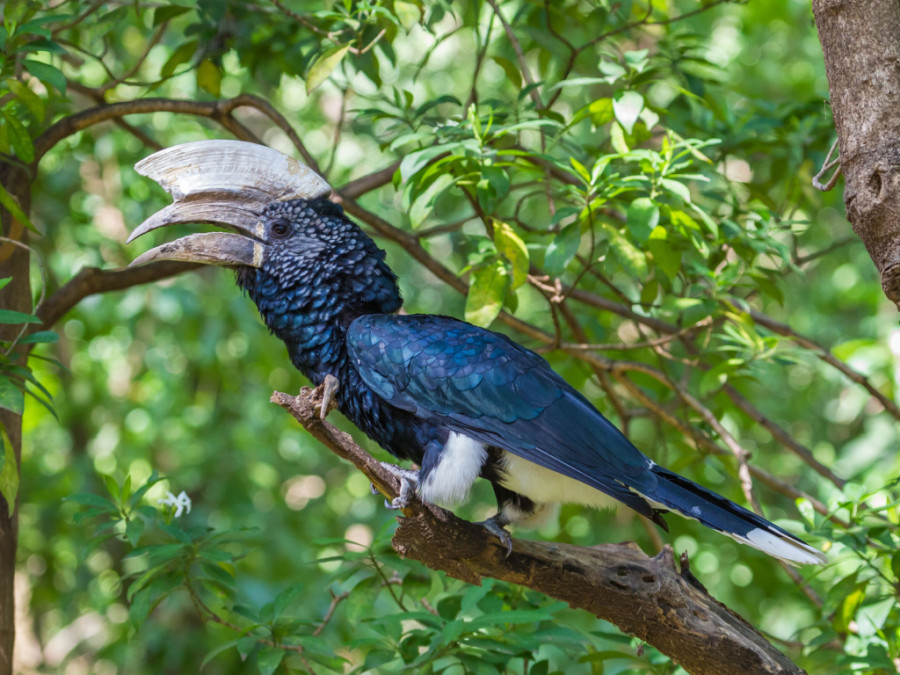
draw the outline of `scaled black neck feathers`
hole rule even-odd
[[[394,313],[402,304],[396,276],[384,261],[385,254],[358,226],[343,215],[343,209],[327,199],[297,200],[270,204],[260,218],[270,233],[262,268],[240,267],[236,280],[256,304],[268,328],[286,344],[294,365],[316,384],[320,384],[326,374],[339,375],[347,358],[344,337],[347,328],[354,319],[362,315]]]

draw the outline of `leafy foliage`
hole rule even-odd
[[[383,244],[402,281],[407,310],[451,314],[506,331],[536,349],[659,462],[746,504],[750,487],[769,516],[829,550],[830,566],[788,577],[766,557],[686,523],[673,523],[669,540],[716,596],[783,644],[810,672],[893,672],[900,657],[897,537],[896,333],[864,250],[848,236],[836,195],[812,194],[808,181],[832,140],[820,54],[805,2],[451,2],[411,0],[121,3],[74,0],[60,5],[14,0],[5,4],[0,32],[0,160],[29,174],[34,204],[28,214],[11,183],[0,187],[0,202],[19,222],[45,234],[30,242],[46,263],[46,291],[54,291],[83,267],[122,268],[137,252],[123,247],[126,231],[168,201],[130,168],[153,145],[249,133],[286,152],[299,153],[284,128],[297,127],[307,158],[337,187],[392,166],[393,177],[344,202]],[[396,558],[387,545],[392,517],[369,496],[366,482],[297,431],[284,413],[266,403],[270,390],[299,388],[301,381],[227,276],[210,270],[163,283],[87,298],[60,322],[58,343],[28,315],[0,312],[0,323],[19,327],[18,339],[0,343],[0,407],[21,413],[26,395],[54,408],[28,405],[24,420],[20,560],[31,594],[22,657],[27,667],[115,672],[211,671],[305,672],[675,672],[666,658],[598,622],[521,588],[495,583],[469,588]],[[650,551],[661,543],[632,513],[595,513],[568,506],[536,536],[588,545],[602,539],[634,539]],[[87,123],[58,138],[52,126],[76,112],[137,99],[143,106],[112,126]],[[13,452],[5,437],[0,458],[0,492],[9,500],[19,487]],[[191,495],[192,511],[177,518],[158,503],[175,484]],[[463,515],[489,516],[491,498],[481,489]],[[101,626],[93,639],[77,640],[79,621]],[[24,355],[59,359],[69,371]]]

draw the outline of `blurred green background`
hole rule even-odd
[[[33,140],[64,115],[95,105],[155,96],[207,101],[249,93],[264,97],[286,118],[336,188],[404,159],[392,182],[359,197],[359,204],[420,241],[426,253],[479,289],[468,302],[392,240],[378,238],[401,282],[406,310],[492,320],[501,305],[518,318],[570,343],[631,344],[659,337],[640,318],[656,318],[687,332],[664,347],[586,350],[607,359],[642,362],[671,376],[673,387],[631,370],[628,381],[666,413],[715,442],[721,435],[678,397],[679,389],[697,397],[750,454],[750,464],[822,502],[839,524],[757,479],[753,485],[767,515],[829,552],[828,567],[798,570],[810,593],[767,556],[693,524],[670,517],[670,534],[653,532],[631,511],[597,512],[566,505],[557,520],[523,536],[582,544],[634,540],[652,554],[662,540],[691,555],[692,570],[715,597],[742,615],[811,673],[892,672],[900,657],[897,533],[897,420],[867,392],[808,348],[751,318],[750,307],[828,349],[895,402],[900,342],[895,308],[884,298],[873,266],[845,219],[839,192],[817,193],[809,183],[834,138],[824,67],[807,1],[751,2],[499,2],[538,88],[529,89],[522,63],[490,2],[242,2],[6,2],[3,78],[21,79],[43,103],[42,111],[7,82],[0,126],[10,161],[24,160],[15,119]],[[53,396],[55,417],[29,397],[25,412],[20,507],[18,666],[22,673],[195,673],[206,656],[221,648],[202,672],[361,672],[671,673],[678,667],[605,623],[529,591],[497,583],[476,590],[396,557],[388,543],[395,521],[363,477],[323,448],[268,399],[272,389],[294,393],[305,383],[226,270],[208,269],[83,300],[54,327],[60,340],[35,350],[66,368],[31,358],[30,367]],[[106,122],[69,136],[42,159],[33,183],[33,288],[51,294],[85,265],[114,270],[173,233],[125,247],[127,233],[169,199],[131,167],[152,151],[130,130]],[[735,459],[698,445],[611,375],[604,382],[574,350],[546,349],[551,364],[619,425],[627,416],[629,438],[657,461],[744,504]],[[156,560],[174,582],[145,595],[137,611],[127,591],[155,561],[134,551],[122,523],[103,531],[109,513],[84,518],[92,494],[110,500],[104,475],[138,488],[155,472],[165,477],[146,491],[139,546],[201,541],[209,532],[236,536],[196,569],[173,548]],[[208,118],[159,112],[127,119],[161,146],[230,135]],[[842,479],[843,488],[819,475],[738,407],[721,386],[730,385]],[[557,279],[637,312],[634,320],[571,298],[552,310],[541,287]],[[258,110],[248,108],[236,116],[264,142],[297,156],[289,138]],[[533,279],[514,289],[521,254],[506,253],[495,223],[506,222],[526,250]],[[494,513],[490,490],[484,484],[459,514],[477,520]],[[664,172],[665,146],[696,138],[683,159],[692,166]],[[183,586],[193,576],[211,610],[244,632],[210,620]],[[192,511],[175,520],[159,500],[184,490]],[[663,244],[648,244],[646,204],[656,204]],[[25,58],[53,67],[68,84],[64,96],[46,71],[22,69]],[[548,346],[497,319],[491,324],[534,349]],[[589,176],[598,159],[613,155],[598,181]],[[503,612],[478,628],[465,622]],[[334,596],[347,592],[325,625]],[[501,269],[500,281],[487,281],[486,269]],[[276,647],[303,644],[306,654]]]

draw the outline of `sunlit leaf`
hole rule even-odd
[[[306,77],[306,92],[310,93],[324,82],[331,74],[345,56],[349,50],[351,45],[348,44],[335,46],[319,56],[311,66]]]
[[[22,103],[30,112],[37,122],[43,122],[45,114],[45,105],[43,99],[32,91],[28,86],[13,78],[7,78],[6,83],[10,90]]]
[[[509,277],[504,263],[500,259],[479,268],[473,272],[465,307],[465,320],[479,326],[488,327],[501,311],[503,303],[509,284]]]
[[[622,126],[627,134],[631,134],[634,126],[644,106],[644,99],[642,95],[635,91],[627,90],[616,95],[613,100],[612,105],[615,117]]]
[[[646,242],[654,228],[656,227],[659,221],[660,215],[659,207],[649,198],[641,197],[636,199],[629,205],[627,213],[627,223],[632,236],[640,243]]]
[[[641,280],[646,277],[648,270],[646,256],[629,241],[615,228],[604,222],[602,226],[608,238],[610,249],[629,274]]]
[[[197,85],[214,96],[218,97],[220,95],[221,77],[220,71],[210,59],[204,59],[199,65],[196,71],[196,77]]]
[[[525,243],[508,224],[498,221],[494,221],[494,242],[498,252],[510,263],[512,268],[511,289],[519,288],[527,279],[529,268],[529,254]]]
[[[664,272],[669,279],[674,280],[681,268],[682,254],[675,244],[670,240],[668,231],[663,226],[656,226],[652,231],[649,236],[646,243],[647,247],[652,255],[654,263]]]
[[[23,162],[30,163],[34,158],[34,147],[33,142],[26,127],[14,116],[4,111],[3,115],[6,125],[8,125],[8,135],[9,141],[15,153]]]

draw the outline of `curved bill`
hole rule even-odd
[[[133,231],[127,243],[152,230],[178,223],[201,223],[218,225],[238,233],[212,233],[191,235],[157,247],[135,259],[130,266],[161,260],[177,260],[229,266],[244,265],[258,267],[262,264],[266,240],[265,228],[259,219],[263,210],[270,203],[300,198],[311,199],[328,195],[331,189],[327,182],[307,166],[273,149],[258,144],[228,140],[213,140],[187,143],[164,149],[140,161],[135,167],[139,173],[156,181],[174,198],[174,203],[152,215]]]
[[[147,232],[170,225],[188,223],[218,224],[238,230],[258,239],[263,239],[264,230],[258,215],[266,203],[255,200],[240,201],[240,195],[236,195],[232,201],[210,195],[209,199],[177,202],[168,206],[149,217],[131,233],[126,242],[130,243]]]
[[[131,262],[129,267],[162,260],[186,261],[225,266],[245,266],[258,267],[262,265],[264,244],[237,234],[215,232],[189,235],[149,250]]]

